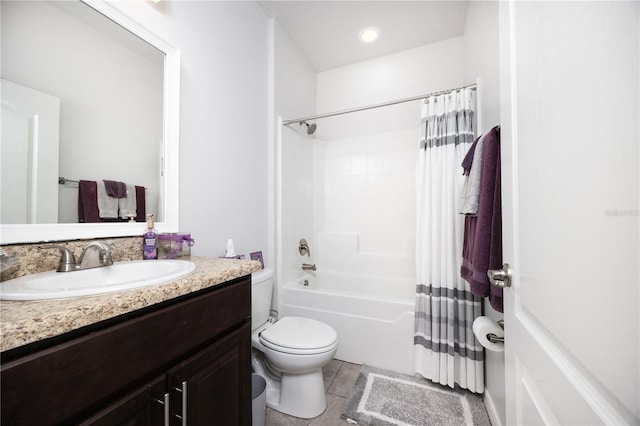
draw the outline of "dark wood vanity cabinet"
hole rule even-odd
[[[251,310],[250,275],[217,286],[128,315],[120,321],[113,321],[101,328],[92,327],[84,334],[43,349],[1,362],[1,425],[22,424],[144,425],[250,425],[251,419],[250,314]]]

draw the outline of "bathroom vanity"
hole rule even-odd
[[[261,267],[258,262],[192,257],[197,266],[196,272],[184,278],[156,286],[102,296],[34,302],[1,302],[2,337],[1,392],[1,424],[86,424],[109,425],[129,424],[142,425],[218,424],[249,425],[251,421],[251,368],[250,361],[251,273]]]

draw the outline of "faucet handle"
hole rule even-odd
[[[310,250],[307,242],[305,238],[302,238],[299,242],[299,247],[298,247],[300,255],[302,256],[306,255],[311,256],[310,254]]]
[[[113,257],[112,259],[113,250],[112,246],[106,243],[103,243],[106,249],[100,251],[100,261],[102,266],[109,266],[113,264]]]
[[[67,248],[63,246],[55,244],[44,244],[39,246],[39,248],[44,249],[59,249],[61,254],[61,255],[57,271],[60,272],[67,272],[75,269],[76,263],[75,258],[72,252]]]
[[[0,272],[4,272],[4,271],[9,269],[10,268],[14,265],[16,261],[16,257],[8,255],[4,249],[0,247]]]

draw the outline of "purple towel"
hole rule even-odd
[[[94,223],[103,221],[99,218],[99,213],[97,201],[97,183],[94,181],[79,180],[78,201],[78,223]]]
[[[462,277],[469,282],[472,294],[482,297],[488,297],[492,307],[499,312],[503,312],[502,289],[491,285],[486,273],[490,269],[500,269],[502,265],[502,236],[501,203],[500,141],[499,127],[495,127],[488,133],[483,142],[482,165],[478,213],[476,217],[465,216],[465,230],[463,248],[463,264],[461,270]]]
[[[103,180],[105,188],[107,195],[112,197],[119,198],[123,198],[127,196],[126,184],[122,182],[115,181],[109,180]]]
[[[136,198],[136,222],[146,222],[146,210],[145,191],[145,187],[141,186],[135,186]]]
[[[124,219],[107,220],[100,218],[97,201],[97,182],[93,181],[79,180],[78,203],[78,223],[116,222],[125,221]],[[141,186],[135,186],[136,196],[136,222],[146,222],[146,217],[145,188]]]

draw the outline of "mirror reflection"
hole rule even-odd
[[[152,213],[162,222],[163,178],[163,85],[164,53],[81,2],[1,1],[2,112],[0,218],[1,224],[32,224],[124,221],[132,217],[144,221],[144,213]]]

